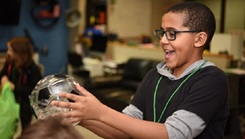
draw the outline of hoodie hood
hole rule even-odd
[[[205,63],[205,60],[201,60],[197,61],[187,68],[178,78],[176,77],[172,74],[173,72],[172,70],[167,67],[165,62],[162,62],[158,64],[156,68],[157,68],[158,73],[169,78],[171,80],[177,80],[185,76],[190,73],[203,64],[204,61]],[[211,62],[207,61],[201,68],[203,68],[209,66],[215,66],[215,64]]]

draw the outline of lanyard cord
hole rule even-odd
[[[183,84],[195,73],[200,69],[201,69],[201,68],[207,61],[205,60],[201,65],[190,74],[185,78],[175,90],[167,101],[164,107],[158,120],[159,121],[156,121],[156,96],[158,88],[159,85],[161,80],[162,80],[162,75],[158,80],[157,85],[156,85],[154,93],[153,106],[154,118],[154,122],[159,122],[160,122],[164,113],[167,108],[169,103],[173,97]]]

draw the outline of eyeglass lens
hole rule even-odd
[[[161,37],[165,36],[163,35],[166,34],[166,38],[169,40],[175,40],[176,36],[176,32],[175,31],[167,30],[168,31],[160,30],[155,30],[155,33],[157,37],[159,40],[163,38]]]

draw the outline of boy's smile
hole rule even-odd
[[[170,58],[174,53],[176,51],[172,50],[165,50],[166,55],[165,53],[165,59],[170,59]]]

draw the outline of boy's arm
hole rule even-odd
[[[115,139],[119,137],[120,136],[122,138],[131,138],[125,134],[124,133],[101,122],[93,120],[84,120],[80,122],[79,125],[91,131],[97,135],[104,138],[108,138],[112,139],[115,138]]]

